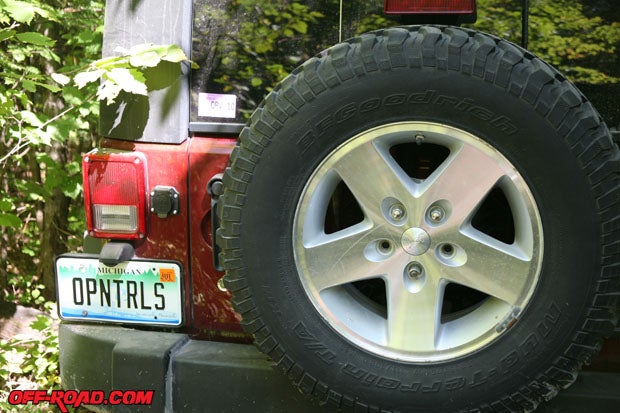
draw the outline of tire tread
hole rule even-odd
[[[225,285],[233,294],[233,305],[243,316],[243,328],[255,335],[257,347],[272,357],[278,369],[289,376],[300,391],[334,407],[347,407],[356,412],[383,411],[377,407],[367,405],[348,395],[339,394],[295,363],[279,345],[263,321],[246,282],[243,253],[239,248],[239,232],[245,209],[245,193],[261,154],[283,122],[324,91],[376,71],[403,67],[447,70],[481,78],[530,104],[535,110],[560,132],[582,166],[593,189],[599,210],[602,239],[600,249],[603,260],[600,279],[590,297],[589,311],[583,319],[570,344],[551,364],[548,369],[526,385],[490,404],[477,407],[468,412],[521,412],[534,410],[541,401],[550,399],[562,388],[570,386],[577,377],[577,371],[599,351],[603,337],[613,332],[617,319],[620,246],[620,219],[617,212],[620,208],[620,154],[600,116],[580,92],[546,63],[515,45],[495,37],[470,30],[450,27],[412,26],[404,28],[389,29],[363,35],[333,47],[306,62],[269,94],[243,130],[224,176],[225,191],[221,208],[222,225],[218,232],[217,240],[222,249],[221,261],[226,270]]]

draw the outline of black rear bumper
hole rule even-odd
[[[185,334],[144,331],[114,326],[76,324],[64,322],[60,326],[60,368],[63,387],[69,390],[102,390],[108,393],[113,390],[154,390],[153,404],[149,406],[106,405],[96,406],[85,406],[99,411],[122,412],[198,412],[202,413],[249,412],[327,412],[333,410],[312,405],[290,385],[287,379],[272,369],[267,358],[250,345],[192,340]],[[536,412],[597,412],[620,411],[620,373],[582,372],[575,384],[548,403],[542,404]]]
[[[250,345],[191,340],[188,336],[183,334],[143,331],[113,326],[75,324],[63,322],[60,326],[60,368],[63,387],[69,390],[102,390],[108,394],[113,390],[154,390],[153,403],[149,406],[106,405],[94,406],[83,406],[99,411],[122,412],[241,412],[316,412],[317,408],[310,405],[291,385],[288,380],[273,370],[267,358]]]

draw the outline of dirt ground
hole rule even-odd
[[[25,307],[12,303],[0,302],[0,339],[7,340],[20,336],[33,337],[41,337],[40,332],[33,330],[30,326],[31,323],[36,320],[37,316],[46,314],[36,309]]]

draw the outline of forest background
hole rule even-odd
[[[14,336],[0,342],[0,410],[11,411],[5,400],[10,390],[26,382],[43,389],[59,387],[57,338],[54,327],[55,309],[54,256],[67,251],[80,251],[85,223],[81,179],[81,155],[97,146],[99,102],[109,97],[110,90],[122,88],[140,93],[144,84],[140,61],[133,65],[119,57],[116,67],[124,69],[130,76],[125,79],[110,79],[110,70],[94,75],[100,64],[105,1],[101,0],[0,0],[0,321],[14,312],[18,305],[38,309],[49,316],[39,316],[31,326],[41,334],[37,340]],[[555,66],[579,87],[601,113],[610,127],[620,127],[620,3],[616,0],[530,0],[529,50]],[[328,23],[337,28],[339,0],[233,0],[230,5],[256,14],[257,18],[223,41],[231,58],[241,62],[242,71],[223,73],[218,81],[252,92],[247,98],[258,100],[299,63],[310,56],[306,50],[274,45],[311,45],[314,52],[329,47],[335,40],[317,28]],[[478,0],[478,21],[472,27],[521,43],[521,0]],[[358,0],[368,2],[370,12],[353,31],[357,33],[394,25],[381,13],[383,0]],[[112,82],[113,87],[102,92],[101,79]],[[167,50],[158,49],[159,59],[166,60]],[[263,37],[256,35],[268,28]]]

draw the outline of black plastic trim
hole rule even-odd
[[[121,262],[130,260],[134,257],[135,251],[132,245],[128,243],[118,242],[111,242],[104,244],[100,252],[99,261],[108,266],[113,266],[117,265]]]
[[[155,390],[154,401],[151,406],[95,406],[97,411],[112,412],[135,412],[140,411],[165,412],[287,412],[306,413],[335,411],[328,408],[317,408],[305,399],[303,395],[294,390],[285,377],[273,370],[267,358],[252,345],[191,340],[186,334],[146,331],[113,326],[91,325],[62,322],[59,328],[60,356],[60,374],[63,386],[68,390],[102,390],[108,393],[112,390],[123,389]]]
[[[238,135],[241,131],[245,125],[241,123],[231,123],[209,122],[190,122],[189,127],[189,131],[192,133],[206,133],[229,134],[233,134]]]
[[[184,334],[139,330],[122,327],[61,322],[59,329],[60,353],[60,374],[64,389],[97,390],[138,389],[155,390],[153,406],[96,406],[97,411],[118,412],[152,411],[197,412],[294,412],[305,413],[334,411],[325,406],[315,407],[295,390],[284,376],[272,369],[268,358],[251,345],[193,340]],[[588,371],[581,373],[574,384],[549,402],[540,404],[537,413],[564,413],[620,411],[620,374]]]

